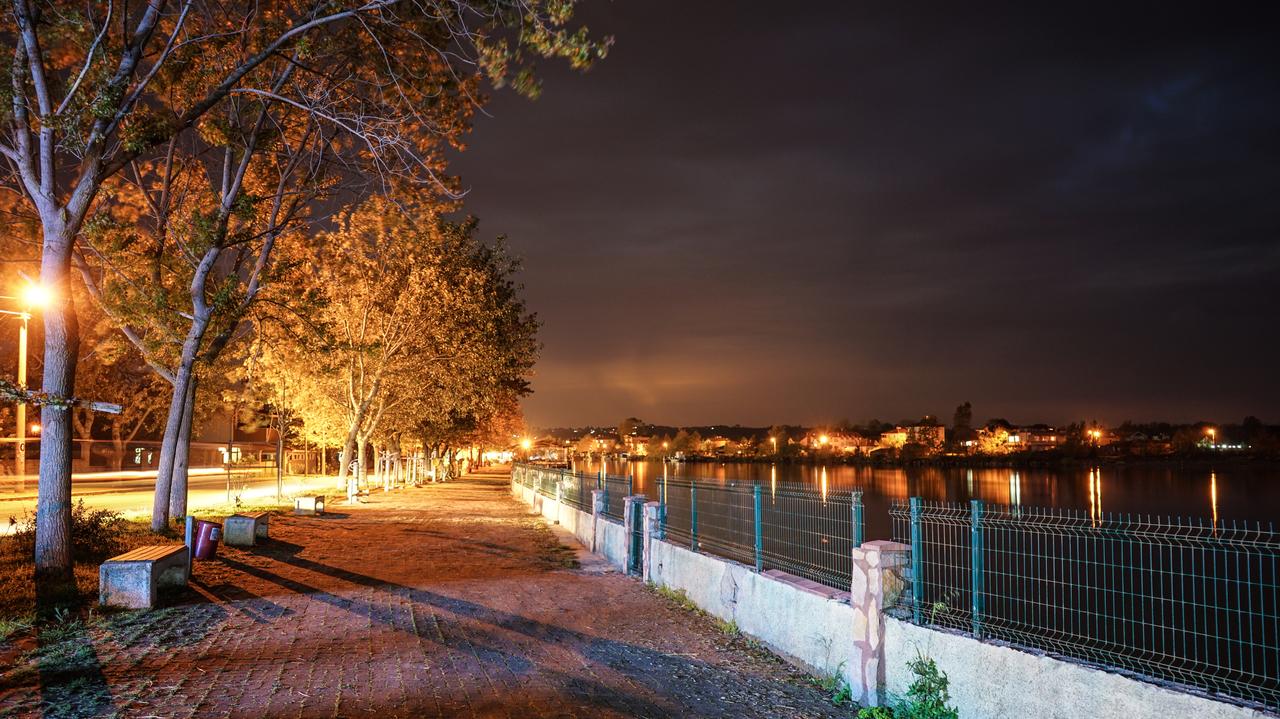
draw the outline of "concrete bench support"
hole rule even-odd
[[[109,559],[100,566],[100,605],[138,609],[147,609],[155,606],[158,588],[162,586],[183,586],[187,585],[188,547],[181,545],[154,545],[141,547]]]
[[[318,515],[324,513],[325,497],[321,495],[312,496],[308,495],[294,498],[294,514],[301,515]]]
[[[268,537],[269,524],[269,514],[265,512],[248,513],[232,515],[226,518],[223,529],[223,540],[227,545],[242,546],[254,546],[257,539],[264,539]]]

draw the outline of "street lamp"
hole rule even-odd
[[[44,307],[52,300],[52,294],[45,286],[31,282],[21,292],[21,296],[0,296],[0,299],[19,300],[25,308],[21,311],[0,310],[0,314],[15,316],[21,320],[19,336],[17,380],[18,385],[21,389],[26,390],[28,326],[32,308]],[[16,473],[20,478],[26,474],[26,401],[18,401],[16,408],[16,432],[15,463]],[[33,428],[33,433],[38,433],[38,429]]]
[[[1206,429],[1206,433],[1207,433],[1210,439],[1210,447],[1215,449],[1216,445],[1216,429],[1211,427]]]

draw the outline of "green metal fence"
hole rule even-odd
[[[619,522],[624,522],[624,501],[626,496],[631,496],[633,487],[631,475],[610,475],[606,474],[601,476],[600,481],[601,488],[605,490],[603,515]]]
[[[915,623],[946,627],[1201,689],[1275,710],[1280,706],[1280,538],[1270,525],[1204,521],[1188,519],[1089,513],[1055,509],[927,502],[916,498],[890,506],[895,539],[911,545],[911,581],[898,606]]]
[[[681,478],[659,484],[667,537],[679,544],[747,564],[761,570],[778,569],[842,591],[849,591],[853,545],[862,541],[862,504],[860,491],[825,492],[795,487],[774,488],[756,484],[726,484],[711,480],[700,481]]]

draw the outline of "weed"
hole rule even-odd
[[[844,663],[843,661],[832,674],[815,677],[810,680],[825,693],[829,695],[833,705],[840,706],[852,700],[852,689],[843,677]]]
[[[950,699],[948,689],[949,681],[945,673],[939,670],[934,660],[917,652],[916,658],[908,663],[908,667],[916,677],[908,689],[906,701],[901,705],[895,714],[900,719],[958,719],[957,709],[948,705]]]
[[[717,619],[716,622],[717,629],[726,636],[733,637],[739,636],[741,632],[735,620],[723,620]]]

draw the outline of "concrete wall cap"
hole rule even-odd
[[[872,540],[863,543],[860,547],[864,550],[876,550],[881,552],[910,551],[910,545],[908,544],[886,540]]]

